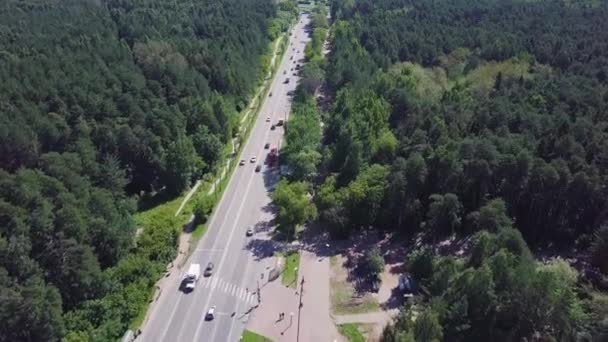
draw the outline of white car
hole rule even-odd
[[[239,165],[241,166],[245,165],[245,161],[243,158],[241,161],[240,159]]]
[[[211,306],[205,315],[205,320],[209,321],[214,319],[214,314],[216,306]]]
[[[251,163],[255,163],[257,160],[256,156],[252,156],[254,157],[251,157],[250,161]]]
[[[246,236],[249,237],[253,235],[253,230],[250,226],[246,231]]]

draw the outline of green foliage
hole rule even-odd
[[[473,253],[468,266],[450,257],[433,257],[430,252],[418,252],[409,256],[408,270],[424,289],[428,289],[433,298],[417,316],[414,323],[406,314],[391,328],[386,330],[385,335],[390,340],[400,332],[411,334],[417,341],[420,336],[425,336],[422,340],[433,338],[430,334],[441,340],[441,333],[457,340],[489,340],[507,336],[511,339],[523,339],[537,334],[545,339],[568,340],[584,327],[588,319],[582,302],[576,293],[577,272],[564,262],[559,261],[544,265],[538,264],[527,255],[514,254],[510,249],[513,242],[498,235],[483,231],[475,244]],[[430,315],[417,327],[420,317]],[[483,258],[476,256],[482,254],[486,254]],[[417,310],[413,307],[404,310]],[[488,240],[492,247],[488,248]]]
[[[281,152],[282,162],[289,167],[291,173],[291,177],[296,180],[308,180],[315,175],[317,167],[321,160],[321,156],[318,150],[321,137],[320,120],[320,116],[312,97],[304,102],[295,102],[290,114],[289,123],[289,127],[286,133],[286,144],[282,147]]]
[[[285,264],[284,269],[282,275],[281,281],[283,285],[294,288],[297,288],[298,274],[298,270],[300,262],[300,252],[292,252],[294,253],[289,253],[285,255]]]
[[[418,315],[414,323],[413,331],[416,342],[438,342],[442,340],[443,335],[442,328],[439,322],[436,314],[427,309]]]
[[[417,281],[425,281],[431,278],[434,272],[434,269],[432,252],[426,249],[418,250],[410,254],[407,263],[407,269]]]
[[[429,197],[431,202],[427,214],[428,219],[426,223],[428,227],[438,232],[447,231],[454,233],[456,229],[460,226],[461,220],[461,215],[462,207],[458,199],[457,195],[450,193],[444,195],[434,194]]]
[[[594,265],[605,270],[604,224],[606,220],[608,168],[606,149],[608,138],[606,131],[608,36],[607,8],[590,3],[553,1],[506,1],[340,0],[332,1],[331,51],[325,64],[327,85],[335,96],[324,134],[327,151],[320,168],[329,172],[315,196],[322,216],[332,231],[346,235],[352,227],[365,228],[372,226],[407,234],[423,232],[433,241],[442,236],[477,234],[467,259],[436,258],[430,252],[418,252],[408,257],[408,270],[420,283],[428,301],[415,305],[385,332],[384,341],[418,340],[413,317],[428,312],[436,317],[426,326],[437,326],[442,334],[423,335],[422,339],[472,341],[536,339],[565,341],[602,329],[600,324],[589,325],[589,311],[597,312],[597,306],[582,304],[576,289],[578,278],[570,267],[560,263],[536,264],[527,245],[569,250],[576,247],[580,256],[588,246]],[[375,163],[382,167],[383,191],[373,196],[382,204],[379,214],[360,204],[368,193],[359,181]],[[603,275],[594,278],[600,284]]]
[[[249,330],[245,330],[242,335],[242,337],[241,341],[246,342],[272,342],[272,340],[268,338],[261,335],[255,333]]]
[[[311,17],[312,39],[306,46],[304,50],[305,57],[308,62],[318,63],[321,59],[326,36],[329,25],[327,18],[327,13],[326,6],[322,4],[318,4],[314,9]]]
[[[593,242],[591,247],[591,251],[594,264],[598,267],[605,273],[608,273],[608,226],[603,226],[595,233]]]
[[[276,217],[277,222],[279,226],[277,229],[284,234],[286,238],[290,239],[294,237],[296,232],[296,228],[307,221],[316,217],[316,207],[311,203],[309,195],[309,185],[304,182],[296,182],[290,183],[286,180],[281,180],[275,188],[272,194],[273,203],[277,206],[279,210]]]
[[[384,259],[379,249],[376,247],[371,249],[366,253],[366,257],[367,269],[370,275],[375,278],[379,279],[380,274],[384,271],[384,265],[385,267]]]
[[[200,170],[203,168],[202,161],[197,155],[191,140],[190,138],[181,135],[177,140],[170,144],[167,153],[167,179],[169,187],[175,194],[179,194],[187,188],[195,177],[200,176]]]
[[[2,299],[0,340],[13,341],[110,341],[118,339],[148,305],[154,284],[174,255],[181,225],[172,202],[166,211],[145,212],[133,219],[135,196],[157,193],[159,199],[180,193],[196,178],[213,171],[238,122],[238,113],[263,75],[260,61],[273,37],[271,23],[285,31],[296,9],[293,3],[279,5],[292,12],[281,11],[270,1],[214,1],[102,0],[98,1],[8,0],[1,5],[0,66],[0,151],[0,295]]]
[[[359,330],[360,324],[356,323],[348,323],[344,324],[341,324],[337,326],[341,334],[347,338],[348,342],[365,342],[365,338],[361,332]]]
[[[214,199],[210,196],[204,195],[200,195],[196,200],[194,204],[193,213],[198,223],[204,223],[207,221],[208,217],[211,213],[215,204]]]

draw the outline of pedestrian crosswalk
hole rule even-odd
[[[209,278],[203,278],[200,282],[199,286],[203,288],[209,289],[213,289],[218,290],[230,296],[235,297],[251,305],[257,304],[257,297],[252,289],[243,288],[237,285],[228,282],[220,278],[216,277],[211,277]]]

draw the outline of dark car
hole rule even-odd
[[[275,125],[272,125],[270,129],[273,130],[275,130],[276,126],[275,128]]]
[[[209,262],[206,267],[204,272],[204,276],[207,277],[211,276],[213,271],[214,266],[213,263]]]
[[[269,149],[270,145],[271,144],[267,143],[264,145],[264,149]]]
[[[255,172],[260,172],[261,170],[261,165],[258,164],[255,169]]]
[[[401,274],[399,277],[399,290],[407,294],[410,293],[415,293],[416,289],[416,284],[413,278],[409,275],[405,274]]]

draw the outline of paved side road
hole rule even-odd
[[[293,76],[296,64],[302,64],[304,47],[309,40],[303,29],[310,20],[305,15],[292,32],[287,52],[281,61],[278,71],[271,85],[272,96],[266,97],[240,157],[247,162],[236,169],[215,211],[211,216],[205,236],[201,239],[189,260],[181,270],[186,270],[191,263],[199,263],[203,269],[209,261],[215,265],[213,275],[207,279],[202,278],[193,292],[185,294],[179,290],[180,282],[178,278],[165,286],[137,341],[216,341],[227,342],[238,341],[247,321],[256,313],[257,295],[252,298],[251,292],[257,288],[257,283],[274,261],[269,256],[274,246],[267,236],[272,227],[273,214],[269,208],[269,191],[278,178],[276,170],[265,165],[264,159],[268,152],[264,147],[265,143],[279,147],[284,132],[281,126],[272,131],[269,127],[280,119],[285,119],[292,103],[287,93],[296,89],[297,76]],[[215,306],[215,319],[205,322],[204,315],[211,306]],[[255,227],[255,235],[247,238],[245,233],[248,227]],[[263,166],[261,172],[253,171],[258,164]],[[257,161],[249,162],[254,155]]]

